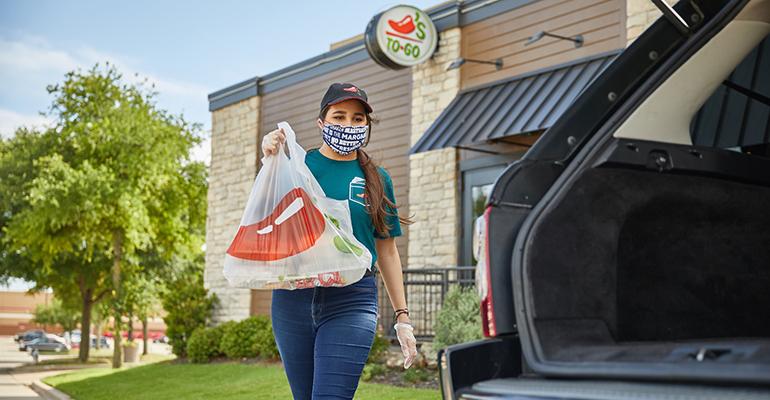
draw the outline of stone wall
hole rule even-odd
[[[460,199],[458,173],[457,152],[456,148],[446,148],[409,156],[409,210],[414,216],[415,223],[409,227],[408,260],[405,269],[456,266],[458,257],[459,207]],[[415,144],[423,134],[455,97],[460,87],[460,69],[446,71],[447,64],[461,55],[461,28],[454,28],[440,33],[439,48],[429,62],[413,67],[412,79],[411,145]],[[424,299],[440,300],[440,293],[436,292],[431,297],[421,291],[439,289],[440,287],[419,286],[407,288],[407,300],[413,324],[418,332],[428,327],[421,326],[424,316],[429,321],[435,320],[440,304],[423,304]]]
[[[213,319],[216,323],[231,320],[239,320],[249,317],[251,304],[251,293],[249,289],[234,288],[229,286],[222,272],[225,253],[238,228],[246,202],[255,178],[257,169],[258,139],[258,127],[260,107],[260,97],[252,97],[213,112],[212,119],[211,162],[209,176],[208,207],[206,233],[206,266],[204,278],[206,288],[217,295],[220,300],[220,305],[214,312]]]
[[[408,268],[422,268],[432,266],[454,266],[457,261],[457,234],[459,227],[458,216],[459,196],[457,162],[457,151],[454,147],[410,155],[409,161],[410,179],[409,205],[410,213],[415,215],[415,224],[410,226],[409,239]],[[438,50],[429,62],[413,67],[411,133],[411,144],[414,145],[422,135],[454,98],[460,87],[460,69],[446,71],[447,64],[460,56],[461,28],[454,28],[440,33]]]
[[[649,0],[626,0],[626,34],[627,46],[631,44],[634,40],[658,18],[662,15],[658,8]]]

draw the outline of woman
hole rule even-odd
[[[350,83],[334,83],[328,89],[321,102],[317,123],[323,139],[322,147],[308,151],[305,162],[329,198],[349,201],[354,236],[372,253],[372,271],[367,271],[359,281],[343,287],[319,287],[293,290],[275,289],[272,293],[271,315],[276,342],[295,399],[338,398],[352,399],[374,339],[378,312],[376,270],[374,264],[377,259],[394,312],[394,327],[405,358],[404,368],[408,368],[416,355],[416,344],[406,305],[400,260],[394,237],[401,235],[400,223],[411,224],[410,220],[398,216],[390,175],[382,167],[378,167],[362,148],[370,139],[372,108],[364,91]],[[286,137],[281,130],[275,130],[263,137],[262,148],[266,157],[277,153]]]

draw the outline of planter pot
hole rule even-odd
[[[123,348],[124,362],[128,362],[130,363],[137,362],[139,353],[138,350],[138,346],[125,346],[125,345],[121,347]]]

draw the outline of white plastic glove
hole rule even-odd
[[[397,322],[394,326],[405,360],[404,361],[404,367],[405,369],[409,368],[417,355],[416,344],[416,340],[413,334],[414,327],[411,324],[402,322]]]

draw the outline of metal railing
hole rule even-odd
[[[403,269],[403,276],[406,300],[410,315],[410,320],[415,329],[414,334],[418,340],[432,340],[434,333],[433,327],[446,295],[451,286],[458,285],[464,287],[475,286],[475,266],[456,266],[454,267],[440,267],[407,269]],[[393,309],[382,279],[378,279],[378,285],[380,317],[378,323],[385,337],[395,340],[395,333],[393,329]]]

